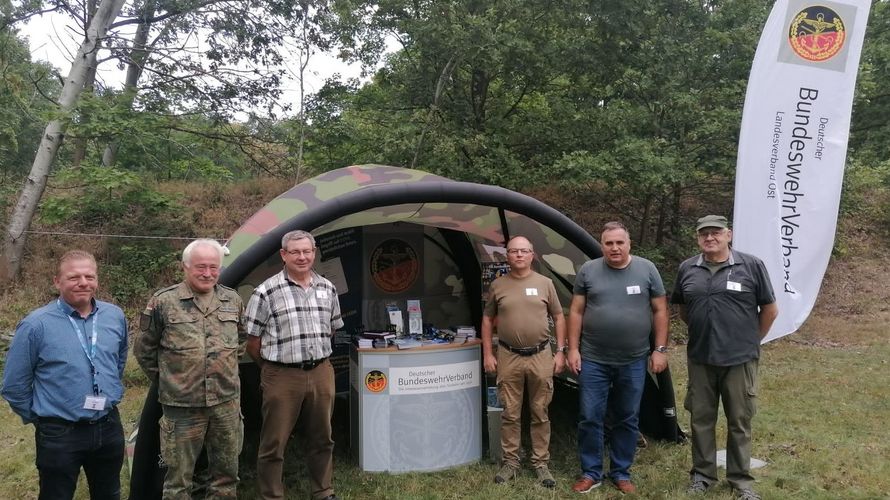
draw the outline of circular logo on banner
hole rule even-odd
[[[840,51],[845,42],[846,33],[843,21],[835,11],[825,6],[811,6],[802,10],[794,17],[789,30],[789,42],[794,52],[799,56],[809,61],[821,62],[830,59]]]
[[[365,379],[364,379],[366,388],[373,393],[379,393],[386,389],[387,383],[387,379],[385,374],[378,370],[372,370],[366,374]]]
[[[404,240],[396,239],[388,239],[379,244],[372,252],[370,258],[370,271],[373,282],[381,290],[388,293],[398,293],[409,289],[414,283],[419,275],[420,265],[416,251]]]

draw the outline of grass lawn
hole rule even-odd
[[[766,498],[830,499],[841,498],[890,498],[890,373],[890,343],[886,342],[887,315],[881,314],[852,325],[840,318],[821,318],[815,322],[818,329],[829,334],[816,336],[805,331],[764,346],[761,364],[759,412],[755,420],[754,456],[769,463],[754,472],[758,491]],[[493,498],[516,499],[574,498],[570,488],[578,469],[574,422],[577,405],[573,392],[562,390],[556,395],[551,410],[553,430],[551,468],[559,484],[551,491],[537,486],[531,469],[524,469],[522,478],[503,486],[491,482],[498,466],[485,459],[479,463],[437,473],[392,475],[360,472],[349,454],[345,422],[336,424],[335,487],[341,499],[407,499]],[[33,466],[33,427],[24,427],[5,404],[0,411],[0,499],[36,498],[36,472]],[[690,461],[688,445],[652,443],[648,448],[639,451],[633,471],[640,498],[684,498]],[[308,498],[308,483],[295,438],[284,476],[290,498]],[[145,391],[137,377],[128,377],[130,386],[121,409],[128,432],[134,427]],[[686,378],[684,348],[678,347],[670,354],[678,403],[682,404]],[[255,498],[253,460],[243,458],[240,498]],[[618,498],[622,495],[607,485],[586,496],[594,498]],[[710,493],[706,498],[732,498],[725,482]],[[851,327],[858,331],[853,343],[837,341]],[[679,407],[681,427],[688,427],[688,414]],[[75,498],[88,499],[84,483]],[[719,442],[725,439],[721,420]]]

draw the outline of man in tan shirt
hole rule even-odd
[[[561,372],[565,364],[566,335],[564,314],[552,281],[530,269],[535,256],[532,245],[526,237],[516,236],[507,243],[507,259],[511,269],[509,273],[495,280],[492,284],[483,315],[481,330],[485,372],[496,372],[499,397],[504,407],[501,419],[501,444],[504,458],[502,467],[493,480],[498,484],[514,479],[520,468],[519,456],[523,394],[527,386],[531,418],[530,429],[532,448],[531,462],[542,485],[551,489],[556,483],[548,468],[549,457],[550,425],[548,410],[553,394],[553,374]],[[550,318],[553,322],[558,348],[555,356],[550,349]],[[499,346],[496,358],[493,353],[492,338],[496,319]]]

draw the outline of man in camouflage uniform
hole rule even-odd
[[[238,459],[243,439],[243,426],[240,410],[240,389],[238,363],[246,338],[242,317],[244,303],[235,291],[217,283],[224,250],[215,240],[198,239],[192,242],[183,251],[182,263],[185,281],[156,292],[142,314],[140,324],[141,333],[134,344],[134,355],[149,378],[159,383],[159,399],[164,413],[159,422],[162,457],[168,466],[163,491],[164,499],[190,499],[195,463],[202,449],[206,447],[210,477],[207,498],[236,498]]]

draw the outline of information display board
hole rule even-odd
[[[353,346],[350,353],[350,427],[352,450],[362,470],[384,472],[435,471],[477,461],[481,458],[482,420],[480,342],[475,340],[461,345],[433,345],[401,350],[395,348],[381,349],[359,349]]]

